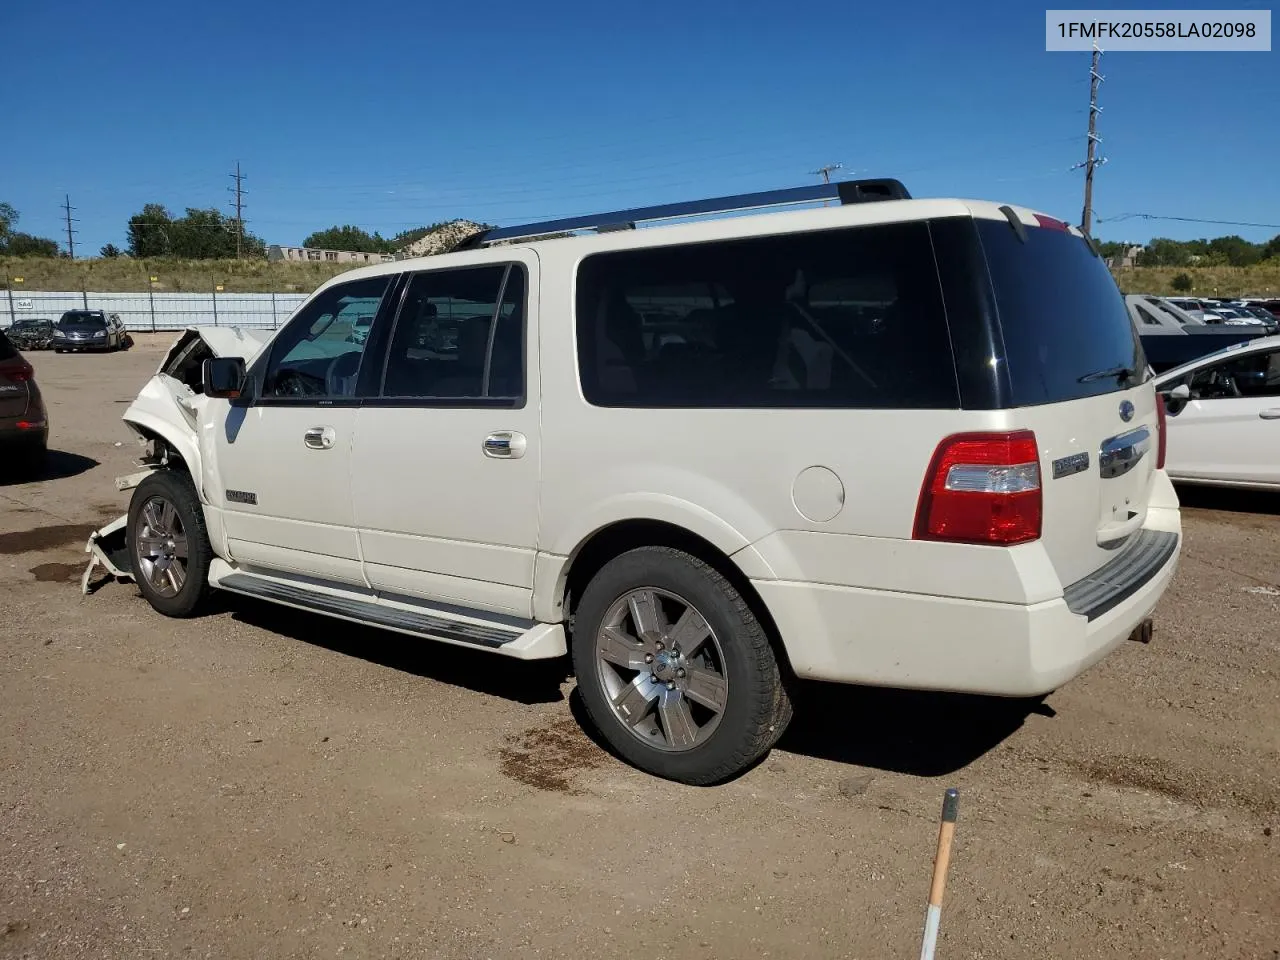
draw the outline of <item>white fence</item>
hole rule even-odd
[[[285,321],[309,295],[301,293],[151,293],[35,292],[9,290],[0,296],[0,318],[5,326],[22,319],[41,318],[56,320],[65,311],[83,309],[101,310],[118,314],[128,329],[139,331],[172,331],[195,325],[233,326],[275,328]]]

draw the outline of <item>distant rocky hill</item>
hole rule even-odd
[[[400,249],[399,257],[412,257],[429,256],[450,251],[472,234],[486,229],[484,225],[467,220],[456,220],[443,225],[424,236],[407,244]]]

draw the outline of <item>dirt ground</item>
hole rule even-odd
[[[729,785],[699,790],[649,778],[614,759],[582,732],[580,708],[562,664],[526,665],[232,598],[202,619],[177,623],[154,614],[129,584],[109,583],[87,598],[77,590],[87,532],[127,508],[112,483],[137,453],[119,417],[168,344],[162,336],[119,355],[31,355],[52,410],[54,457],[48,479],[0,487],[0,957],[413,958],[873,958],[916,957],[943,788],[960,788],[961,810],[939,950],[940,958],[1280,958],[1280,582],[1280,498],[1184,492],[1186,541],[1180,573],[1159,610],[1152,644],[1132,644],[1039,704],[808,685],[800,694],[794,727],[763,763]]]

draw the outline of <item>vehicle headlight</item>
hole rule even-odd
[[[66,338],[66,333],[62,330],[55,330],[53,336],[56,338]]]

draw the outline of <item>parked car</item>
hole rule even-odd
[[[1265,335],[1265,327],[1227,324],[1205,324],[1170,301],[1155,296],[1130,294],[1125,299],[1135,330],[1139,335],[1148,364],[1155,373],[1160,373],[1231,345]]]
[[[52,320],[29,318],[15,321],[6,331],[7,336],[15,348],[21,351],[31,351],[49,349],[52,345],[54,327]]]
[[[1149,636],[1149,616],[1173,576],[1181,543],[1178,502],[1162,465],[1163,414],[1137,338],[1108,268],[1077,228],[1025,209],[975,201],[911,199],[898,181],[856,181],[497,229],[475,235],[458,252],[358,269],[327,282],[261,347],[221,330],[186,333],[123,416],[148,449],[127,515],[95,534],[89,548],[107,566],[122,544],[143,596],[162,615],[191,616],[215,588],[522,660],[571,655],[586,713],[617,752],[644,770],[688,783],[715,783],[748,767],[779,738],[791,717],[792,678],[1015,696],[1041,695],[1072,679],[1132,635]],[[631,230],[636,223],[823,200],[840,205]],[[354,344],[346,336],[352,315],[375,313],[370,337]]]
[[[1261,326],[1268,325],[1242,307],[1223,303],[1219,303],[1214,308],[1214,313],[1221,317],[1224,323],[1230,324],[1254,326]]]
[[[53,342],[55,351],[99,350],[112,351],[122,349],[129,345],[129,339],[124,326],[118,315],[100,310],[72,310],[63,314],[54,328]]]
[[[1191,483],[1280,490],[1280,335],[1243,342],[1162,374],[1155,383],[1167,402],[1167,471],[1174,480]]]
[[[32,366],[15,347],[4,332],[0,330],[0,474],[6,474],[15,465],[24,470],[36,469],[43,461],[46,453],[48,433],[48,418],[42,397],[35,380]]]

